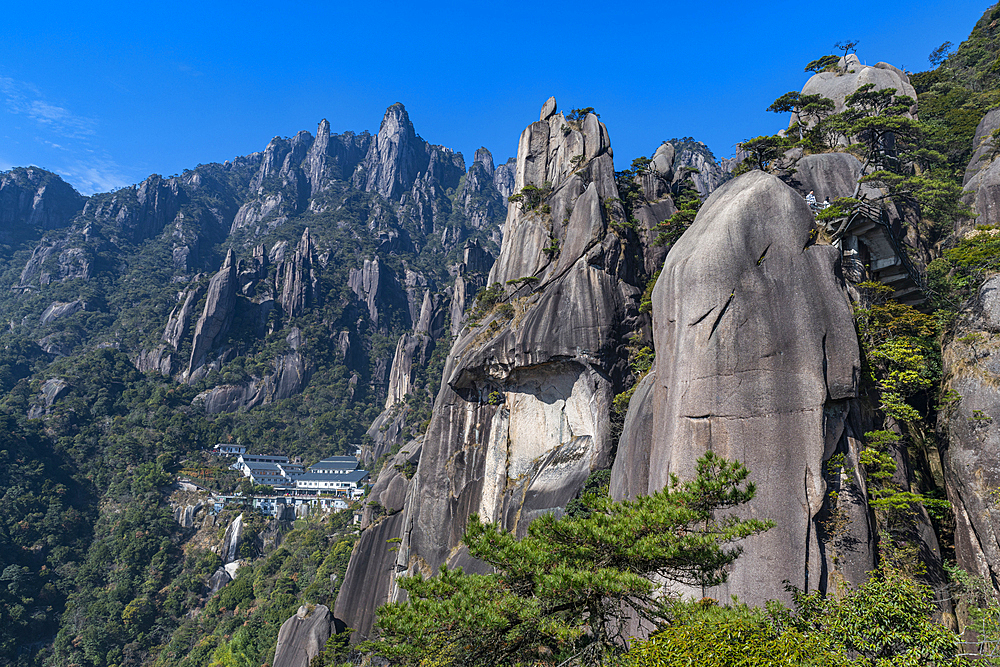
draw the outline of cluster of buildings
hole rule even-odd
[[[219,455],[237,456],[237,460],[229,467],[239,471],[255,485],[265,485],[274,488],[276,492],[297,495],[317,496],[324,495],[353,500],[363,496],[370,477],[367,471],[359,469],[359,460],[354,456],[337,456],[326,458],[307,468],[297,461],[293,462],[287,456],[247,454],[245,446],[220,444],[212,450]]]

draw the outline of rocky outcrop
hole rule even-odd
[[[499,247],[502,235],[501,226],[497,223],[503,220],[507,209],[507,200],[498,190],[494,183],[495,170],[491,153],[485,148],[480,148],[476,151],[474,161],[469,169],[458,197],[458,201],[470,227],[487,233],[490,241]]]
[[[655,152],[648,169],[635,177],[641,186],[642,199],[633,206],[633,216],[639,224],[638,231],[642,247],[645,272],[650,276],[660,269],[668,249],[665,244],[657,244],[656,240],[659,234],[658,227],[659,223],[671,217],[677,210],[671,195],[671,187],[674,175],[673,166],[675,155],[675,150],[672,144],[665,142]]]
[[[326,605],[301,605],[296,614],[284,622],[280,628],[274,654],[273,667],[309,667],[310,661],[323,650],[327,641],[332,634],[333,618]]]
[[[64,380],[60,378],[48,378],[41,386],[38,398],[41,401],[31,407],[28,415],[29,419],[37,419],[48,413],[49,410],[56,401],[67,394],[69,390],[69,384]]]
[[[404,106],[398,102],[386,110],[378,133],[372,140],[360,170],[353,176],[353,185],[368,192],[376,192],[387,200],[398,201],[401,195],[411,189],[419,173],[427,170],[429,158],[425,142],[418,138]]]
[[[515,192],[516,168],[516,158],[511,157],[506,163],[497,166],[493,174],[493,182],[494,186],[500,194],[504,201]]]
[[[968,184],[990,161],[989,156],[994,149],[993,142],[988,140],[991,134],[1000,128],[1000,109],[992,109],[986,113],[976,128],[973,141],[973,155],[966,169],[963,180],[963,186]]]
[[[943,458],[947,492],[955,518],[955,554],[959,567],[982,577],[1000,591],[1000,510],[996,502],[996,490],[1000,485],[1000,419],[1000,289],[1000,276],[993,276],[981,286],[976,302],[963,313],[956,327],[955,336],[943,351],[944,389],[956,392],[958,400],[950,410],[940,414],[940,423],[947,435],[947,445]]]
[[[243,541],[243,515],[240,514],[227,526],[219,554],[222,559],[224,565],[236,562],[240,556],[239,548]]]
[[[675,181],[689,178],[700,195],[703,199],[731,178],[734,170],[739,163],[738,159],[724,158],[717,160],[708,147],[702,142],[688,138],[679,141],[673,146],[676,152],[673,164],[673,177]]]
[[[278,301],[286,317],[298,317],[315,304],[317,300],[318,264],[314,245],[310,236],[308,227],[306,228],[294,253],[291,257],[286,258],[278,272],[276,279],[276,290],[279,295]]]
[[[76,278],[87,280],[91,277],[91,254],[83,248],[71,247],[69,238],[55,239],[43,238],[33,251],[22,272],[18,284],[13,288],[24,290],[47,285],[54,280],[64,281]]]
[[[237,267],[233,250],[229,249],[221,270],[209,282],[206,304],[195,328],[190,360],[186,374],[189,381],[195,381],[195,372],[203,366],[209,353],[228,331],[231,325],[235,311],[238,286]]]
[[[753,171],[719,188],[702,207],[693,225],[672,248],[653,293],[655,369],[634,394],[611,478],[616,497],[633,497],[664,488],[673,473],[685,479],[693,475],[695,460],[709,450],[745,463],[759,490],[747,513],[776,521],[776,528],[746,541],[745,551],[732,570],[728,583],[709,594],[719,600],[735,595],[752,604],[787,598],[783,580],[804,590],[825,589],[834,571],[853,581],[874,565],[874,540],[862,494],[840,494],[852,517],[849,529],[852,550],[834,559],[832,542],[825,540],[821,524],[828,483],[863,489],[865,484],[857,469],[858,432],[852,431],[849,416],[860,373],[858,346],[836,248],[809,244],[813,216],[801,196],[773,176]],[[836,452],[846,455],[842,479],[825,478],[824,462]]]
[[[219,385],[196,396],[193,402],[202,404],[207,415],[253,408],[289,398],[302,392],[312,376],[315,364],[300,353],[301,331],[297,328],[292,328],[286,339],[292,349],[291,353],[278,355],[272,363],[273,372],[261,378],[255,378],[247,383]]]
[[[803,197],[812,191],[818,202],[828,200],[832,202],[839,197],[853,197],[861,174],[861,163],[856,157],[848,153],[825,153],[803,156],[794,163],[794,168],[782,179],[800,193]]]
[[[836,71],[820,72],[813,75],[802,88],[802,94],[807,95],[818,94],[832,100],[835,105],[835,113],[845,110],[845,98],[855,92],[863,85],[872,84],[875,90],[894,88],[898,96],[907,96],[917,101],[917,94],[908,77],[903,71],[887,63],[880,62],[872,66],[862,65],[856,54],[848,54],[839,61]],[[915,108],[912,115],[915,116]]]
[[[48,324],[58,319],[76,314],[76,313],[86,309],[86,303],[78,299],[71,302],[54,302],[49,305],[42,314],[40,318],[41,324]]]
[[[387,324],[386,317],[397,311],[404,319],[404,326],[412,326],[409,316],[409,310],[407,298],[394,273],[390,268],[384,266],[377,255],[372,260],[365,259],[362,269],[350,269],[348,285],[366,307],[369,318],[373,326],[385,328]]]
[[[24,235],[33,228],[51,230],[67,227],[75,216],[83,209],[86,199],[55,174],[35,167],[13,169],[0,174],[0,238],[11,240]]]
[[[623,332],[635,324],[637,308],[632,259],[637,252],[609,231],[608,215],[619,215],[608,131],[592,113],[573,122],[553,110],[522,133],[517,160],[516,187],[552,188],[536,206],[525,204],[508,208],[500,257],[492,267],[488,282],[507,285],[506,303],[461,332],[450,353],[408,497],[399,512],[363,531],[336,607],[346,624],[367,635],[375,605],[397,596],[392,571],[433,573],[441,563],[461,564],[474,571],[483,567],[470,559],[458,543],[468,515],[474,512],[522,535],[531,520],[545,512],[559,512],[578,493],[590,471],[609,466],[612,443],[606,417],[624,376]],[[401,537],[398,553],[388,552],[384,545],[387,538]],[[535,281],[516,280],[533,276]]]
[[[426,365],[433,347],[433,339],[425,332],[419,332],[414,334],[405,334],[399,338],[394,356],[389,378],[388,396],[385,405],[385,409],[390,409],[398,403],[404,402],[406,396],[412,392],[414,379],[417,369]]]
[[[977,214],[975,220],[968,220],[958,225],[957,232],[968,232],[978,225],[993,225],[1000,224],[1000,160],[990,159],[993,148],[991,142],[987,140],[991,132],[1000,126],[1000,110],[995,109],[987,113],[977,128],[974,141],[974,153],[965,173],[963,201],[972,207]]]

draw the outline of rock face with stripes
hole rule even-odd
[[[540,119],[521,133],[514,186],[524,197],[508,210],[500,255],[490,272],[493,299],[479,301],[451,350],[415,474],[394,497],[406,497],[398,512],[372,524],[362,535],[344,579],[376,577],[362,587],[344,587],[336,606],[336,615],[364,636],[369,632],[373,608],[400,596],[393,575],[402,572],[434,574],[443,562],[475,571],[483,566],[469,557],[459,541],[472,512],[522,535],[531,519],[547,512],[561,513],[592,471],[609,466],[613,441],[606,415],[628,369],[623,337],[635,327],[639,293],[635,272],[641,269],[641,252],[611,230],[612,217],[620,215],[608,132],[593,113],[574,119],[557,112],[554,98],[544,105]],[[398,551],[389,554],[385,539],[399,537]]]
[[[619,498],[644,495],[664,487],[673,473],[683,479],[693,477],[696,459],[709,450],[746,464],[757,487],[757,496],[745,511],[749,517],[773,519],[775,528],[746,542],[744,554],[733,567],[728,583],[712,591],[684,591],[725,600],[732,594],[751,604],[786,598],[784,579],[805,590],[825,589],[835,570],[846,580],[860,580],[873,565],[874,542],[863,495],[841,493],[841,507],[851,518],[846,535],[824,535],[823,521],[830,508],[829,486],[865,489],[856,467],[858,440],[850,418],[861,366],[852,315],[835,247],[811,244],[812,215],[802,197],[775,177],[755,170],[722,186],[707,200],[692,226],[671,249],[652,295],[655,353],[655,369],[634,395],[612,474],[612,493]],[[832,475],[823,466],[836,453],[845,454],[844,470]]]

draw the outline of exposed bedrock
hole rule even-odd
[[[328,608],[323,605],[301,605],[295,615],[285,621],[280,628],[274,654],[273,667],[309,667],[310,661],[323,651],[333,629],[333,618]]]
[[[854,467],[858,436],[849,421],[850,405],[857,392],[860,354],[836,248],[808,243],[813,217],[802,197],[775,177],[755,170],[722,186],[708,199],[691,227],[671,249],[652,295],[656,369],[634,394],[611,479],[616,498],[639,496],[665,487],[671,474],[692,478],[696,459],[709,450],[746,464],[759,491],[745,514],[774,520],[777,527],[748,541],[726,584],[713,591],[687,591],[723,600],[734,594],[751,603],[787,598],[783,580],[804,589],[824,589],[833,569],[852,580],[872,567],[874,546],[866,511],[854,511],[847,540],[841,539],[838,566],[833,564],[832,546],[819,538],[827,486],[822,463],[837,451],[846,454],[845,474],[835,483],[864,489]],[[864,493],[841,494],[841,503],[864,505]]]
[[[819,94],[835,102],[835,111],[839,112],[845,109],[845,99],[864,85],[872,84],[875,91],[891,88],[897,90],[896,95],[909,97],[916,101],[917,94],[908,77],[903,71],[888,63],[880,62],[872,66],[862,65],[856,54],[849,54],[839,60],[837,71],[821,72],[813,75],[802,88],[802,94]]]
[[[945,388],[957,392],[959,399],[951,411],[941,413],[940,421],[947,433],[948,445],[943,458],[947,492],[955,517],[955,548],[958,564],[968,571],[982,576],[1000,591],[1000,510],[996,502],[996,490],[1000,485],[1000,386],[1000,276],[994,276],[983,283],[976,303],[962,314],[953,340],[945,347],[943,356]]]
[[[992,145],[988,138],[991,132],[1000,127],[1000,110],[995,109],[986,114],[977,128],[973,144],[975,151],[965,173],[963,201],[972,207],[978,216],[959,225],[957,231],[962,232],[972,231],[976,225],[995,225],[1000,223],[1000,160],[991,159]]]
[[[195,327],[191,356],[186,374],[189,383],[199,379],[193,374],[203,366],[209,353],[217,343],[221,341],[231,326],[235,311],[238,285],[237,266],[233,250],[229,249],[221,270],[210,280],[205,307]]]
[[[607,131],[594,114],[569,123],[551,99],[543,109],[542,118],[521,133],[515,180],[518,192],[527,185],[542,189],[542,200],[533,206],[526,202],[509,206],[500,255],[490,272],[488,283],[500,283],[506,290],[500,304],[461,331],[445,363],[443,380],[405,502],[397,513],[365,530],[352,558],[349,573],[337,603],[337,615],[364,637],[369,632],[375,606],[400,596],[392,581],[397,571],[434,573],[442,562],[480,572],[484,565],[470,558],[459,542],[471,512],[519,533],[541,512],[561,513],[567,502],[576,496],[591,471],[608,466],[613,445],[607,417],[614,394],[620,390],[627,367],[623,336],[635,326],[639,292],[633,276],[641,270],[641,251],[609,232],[609,214],[617,214],[617,196]],[[387,553],[386,538],[401,537],[396,554]]]
[[[25,229],[33,227],[50,230],[68,226],[75,215],[83,209],[86,199],[55,174],[35,167],[14,169],[0,174],[0,237],[9,239]]]

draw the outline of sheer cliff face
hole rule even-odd
[[[948,445],[943,458],[947,492],[955,517],[955,551],[959,567],[983,577],[1000,589],[1000,513],[996,501],[996,490],[1000,485],[1000,396],[997,379],[1000,372],[1000,277],[995,276],[985,282],[975,303],[961,315],[953,340],[945,348],[943,354],[944,388],[957,392],[960,398],[952,410],[941,414],[940,422],[948,436]]]
[[[366,563],[387,562],[384,528],[390,523],[402,541],[390,567],[381,571],[388,584],[370,583],[376,599],[344,591],[338,600],[337,615],[365,635],[371,625],[371,610],[396,595],[392,570],[433,574],[442,562],[477,569],[459,542],[471,512],[521,534],[532,519],[546,512],[561,512],[592,470],[608,466],[612,444],[606,420],[624,368],[622,334],[633,327],[639,290],[631,284],[630,258],[638,255],[638,249],[625,246],[609,228],[608,212],[616,205],[603,200],[617,197],[607,131],[594,115],[568,123],[550,98],[539,119],[522,133],[517,160],[516,187],[535,186],[545,191],[540,202],[511,207],[505,224],[502,250],[488,281],[505,286],[505,303],[462,331],[450,352],[417,469],[400,513],[369,529],[383,539],[360,541],[346,578],[365,572]]]
[[[853,467],[856,434],[846,425],[859,374],[859,355],[850,306],[839,270],[839,253],[831,246],[808,245],[812,216],[801,197],[775,177],[756,170],[722,186],[707,201],[692,226],[671,250],[652,295],[656,368],[634,395],[613,471],[612,493],[618,497],[642,495],[665,487],[672,473],[684,478],[692,477],[696,459],[709,450],[745,463],[759,492],[747,511],[751,516],[775,520],[777,527],[748,541],[727,585],[710,594],[720,600],[734,594],[751,604],[784,597],[783,579],[803,589],[825,588],[830,548],[819,541],[827,485],[822,464],[838,450],[847,457],[845,482],[864,488]],[[863,507],[851,509],[852,552],[840,567],[862,573],[873,563],[867,517]]]
[[[948,495],[955,517],[955,554],[960,567],[983,577],[1000,591],[1000,512],[996,500],[996,490],[1000,484],[1000,384],[1000,276],[992,276],[984,282],[976,298],[961,311],[950,342],[942,350],[944,389],[956,392],[959,399],[950,410],[939,413],[939,424],[947,435],[947,446],[943,453],[944,476]],[[978,216],[973,220],[958,221],[955,233],[976,233],[971,228],[981,224],[996,225],[1000,213],[1000,160],[988,160],[989,146],[985,138],[1000,125],[1000,112],[993,110],[987,113],[977,129],[973,145],[976,149],[966,172],[965,199]]]

